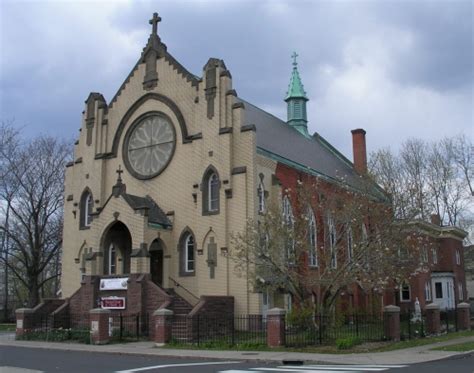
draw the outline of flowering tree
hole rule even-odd
[[[425,243],[418,242],[419,238],[411,235],[409,228],[404,222],[395,220],[389,200],[372,181],[365,177],[361,177],[359,190],[350,189],[343,180],[337,184],[331,184],[316,178],[307,178],[298,182],[296,190],[285,189],[281,201],[269,205],[265,213],[248,222],[245,231],[235,235],[230,255],[236,265],[236,270],[241,273],[247,272],[256,290],[291,293],[297,306],[315,306],[320,313],[328,313],[333,309],[341,294],[357,286],[367,292],[372,291],[380,292],[403,282],[415,275],[428,269],[423,259]],[[291,206],[291,212],[288,207],[289,202]]]

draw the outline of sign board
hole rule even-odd
[[[100,290],[126,290],[128,287],[128,277],[123,277],[125,278],[113,278],[101,279],[100,282]]]
[[[18,319],[17,321],[16,328],[21,329],[23,328],[23,321],[22,319]]]
[[[125,309],[126,307],[126,301],[125,297],[119,297],[114,296],[110,297],[102,297],[101,300],[101,308],[106,309]]]
[[[99,330],[99,322],[97,321],[92,321],[91,324],[91,330],[93,333],[97,333]]]

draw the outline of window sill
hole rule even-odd
[[[87,230],[91,228],[90,225],[88,226],[81,226],[80,225],[79,230]]]
[[[221,212],[218,210],[214,210],[216,211],[204,211],[202,212],[202,216],[206,216],[215,215],[219,214]]]
[[[195,271],[189,272],[184,271],[180,272],[179,276],[182,277],[190,277],[195,276]]]

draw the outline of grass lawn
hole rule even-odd
[[[16,324],[12,323],[4,324],[6,323],[0,323],[0,331],[9,331],[14,332],[16,329]]]
[[[474,342],[466,342],[464,343],[456,344],[442,347],[438,347],[431,350],[446,351],[456,351],[461,352],[474,351]]]
[[[396,350],[426,345],[451,340],[458,338],[470,336],[474,336],[474,331],[464,331],[462,332],[450,333],[435,337],[431,337],[421,338],[398,342],[377,342],[365,343],[346,350],[340,350],[334,345],[321,345],[303,347],[299,348],[295,347],[290,347],[268,348],[265,344],[245,343],[238,345],[230,345],[223,343],[203,343],[198,346],[197,345],[175,342],[159,348],[180,349],[222,350],[258,351],[273,351],[296,352],[314,353],[337,354],[362,353],[373,352],[380,352]]]
[[[389,351],[408,348],[426,345],[429,344],[446,341],[462,337],[470,336],[474,336],[474,331],[464,331],[462,332],[458,332],[450,333],[435,337],[429,337],[409,340],[392,343],[388,343],[384,346],[377,348],[371,351],[378,352]]]

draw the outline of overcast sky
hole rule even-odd
[[[286,119],[286,106],[283,101],[288,85],[291,69],[291,52],[299,53],[299,69],[308,97],[309,130],[318,132],[352,160],[350,129],[366,128],[369,151],[388,146],[395,148],[410,136],[433,140],[460,133],[474,138],[473,89],[473,1],[301,1],[206,1],[41,1],[1,0],[0,5],[1,19],[0,120],[13,120],[31,136],[44,133],[72,138],[77,136],[84,102],[91,90],[101,92],[109,102],[138,59],[150,32],[148,21],[155,10],[160,13],[159,33],[169,52],[192,73],[201,76],[203,67],[209,57],[223,58],[232,75],[234,87],[239,96],[282,118]]]

